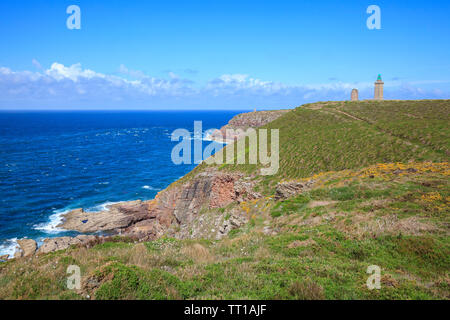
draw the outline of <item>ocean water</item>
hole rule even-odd
[[[194,168],[196,164],[176,165],[171,162],[171,150],[178,142],[171,142],[171,133],[178,128],[184,128],[193,133],[194,121],[202,121],[203,129],[219,128],[227,123],[238,111],[148,111],[144,112],[102,111],[68,112],[0,112],[0,255],[14,252],[17,239],[27,237],[41,242],[43,238],[74,234],[55,227],[60,223],[62,213],[75,208],[82,208],[96,212],[109,203],[138,199],[145,200],[152,199],[158,192]],[[199,136],[192,139],[203,139],[203,148],[212,143]]]

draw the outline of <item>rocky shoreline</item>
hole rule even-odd
[[[61,237],[44,239],[40,248],[33,239],[22,239],[17,241],[19,247],[13,258],[28,257],[66,249],[72,246],[88,246],[92,243],[103,242],[114,236],[128,237],[137,241],[144,241],[153,240],[165,235],[181,239],[200,237],[219,239],[235,228],[239,227],[248,222],[248,217],[237,212],[226,218],[223,212],[217,211],[213,216],[200,213],[204,209],[210,210],[222,208],[234,202],[240,202],[260,198],[260,194],[253,191],[253,183],[239,174],[221,173],[214,169],[209,169],[198,174],[189,181],[178,185],[172,186],[160,192],[153,200],[145,201],[133,201],[123,202],[107,206],[106,210],[98,212],[85,212],[82,208],[69,211],[63,218],[63,222],[57,227],[66,230],[92,234],[82,234],[75,237]],[[98,236],[91,233],[108,232],[109,236]],[[4,261],[8,257],[0,257]]]
[[[201,215],[202,211],[220,209],[234,202],[238,203],[259,198],[262,196],[253,190],[254,182],[240,173],[221,173],[215,168],[207,168],[187,181],[181,183],[177,181],[167,188],[158,193],[153,200],[145,201],[138,200],[122,202],[106,206],[106,209],[98,212],[87,212],[81,208],[73,210],[63,216],[63,222],[56,227],[69,231],[75,231],[82,234],[75,237],[61,237],[44,239],[40,248],[33,239],[22,239],[17,241],[19,249],[14,253],[14,258],[28,257],[66,249],[72,246],[88,246],[94,243],[105,241],[112,236],[128,237],[140,241],[153,240],[165,235],[177,238],[190,238],[201,237],[215,239],[219,239],[235,228],[239,227],[248,222],[248,217],[239,212],[233,212],[227,216],[223,211],[218,210],[211,214]],[[231,129],[244,129],[262,126],[284,114],[287,110],[278,111],[262,111],[236,115],[222,130]],[[93,235],[106,232],[108,236]],[[240,137],[234,136],[226,138],[234,140]],[[0,260],[7,260],[8,256],[1,256]]]

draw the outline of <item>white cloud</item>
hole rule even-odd
[[[362,99],[373,97],[373,82],[345,83],[340,81],[322,84],[300,85],[289,85],[278,82],[261,80],[244,74],[225,74],[209,81],[205,85],[200,86],[171,72],[166,79],[151,77],[140,71],[131,70],[124,65],[119,66],[119,73],[123,76],[109,75],[82,68],[80,63],[69,66],[54,62],[49,69],[38,72],[22,71],[14,71],[5,67],[0,67],[0,108],[60,108],[64,106],[71,108],[222,108],[279,108],[294,107],[306,102],[337,100],[348,100],[352,88],[358,88]],[[386,83],[386,98],[410,99],[421,98],[449,98],[450,92],[449,88],[438,88],[428,89],[419,85],[435,84],[435,81],[423,81],[419,83],[393,81]]]
[[[87,69],[83,70],[80,63],[75,64],[69,67],[68,67],[56,62],[51,65],[50,69],[46,70],[45,73],[49,76],[57,80],[69,79],[75,82],[77,82],[79,78],[84,78],[88,79],[97,78],[105,79],[107,77],[101,73],[97,73],[91,70]]]

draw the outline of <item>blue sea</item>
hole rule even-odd
[[[0,254],[13,254],[17,239],[27,237],[41,242],[43,238],[74,234],[55,227],[60,223],[62,213],[75,208],[97,211],[112,203],[137,199],[146,200],[151,199],[161,190],[194,168],[196,164],[176,165],[171,162],[171,150],[178,142],[171,142],[171,133],[178,128],[184,128],[193,133],[194,121],[202,121],[203,129],[219,128],[227,123],[238,111],[119,111],[11,112],[0,112]],[[203,139],[203,148],[212,143],[199,136],[192,139]]]

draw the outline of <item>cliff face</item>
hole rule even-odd
[[[123,230],[123,234],[144,238],[155,239],[166,233],[178,238],[196,237],[200,235],[209,238],[219,238],[228,233],[231,229],[224,226],[226,220],[224,212],[216,209],[223,208],[235,202],[237,203],[262,196],[253,191],[253,184],[244,180],[241,174],[222,173],[210,168],[198,174],[186,183],[170,187],[160,192],[154,200],[148,202],[149,214],[150,218],[136,223]],[[235,220],[239,221],[236,227],[246,222],[246,217],[236,216]],[[212,218],[207,224],[204,220],[206,217]]]
[[[235,116],[231,119],[227,125],[223,126],[220,130],[216,130],[211,136],[212,140],[227,142],[231,142],[236,140],[243,136],[245,131],[249,128],[257,128],[265,125],[275,120],[290,110],[275,110],[273,111],[259,111],[239,114]],[[229,131],[227,135],[227,130]]]
[[[238,173],[225,173],[219,172],[214,168],[209,168],[201,172],[185,183],[174,185],[162,191],[152,201],[133,201],[120,203],[109,206],[106,211],[96,212],[86,212],[81,209],[77,209],[70,212],[65,216],[64,221],[59,227],[64,229],[78,231],[82,233],[91,233],[100,231],[120,234],[140,239],[150,240],[158,238],[165,234],[180,238],[195,237],[201,235],[208,238],[219,238],[228,233],[233,227],[238,227],[247,221],[247,217],[237,213],[230,215],[235,224],[231,226],[223,211],[217,209],[223,208],[234,202],[238,203],[261,197],[259,193],[253,192],[253,183],[245,179]],[[209,216],[209,222],[202,220]]]
[[[274,110],[272,111],[259,111],[239,114],[233,117],[225,127],[237,129],[237,128],[246,129],[250,127],[255,128],[260,127],[273,121],[279,117],[287,112],[292,110]]]

